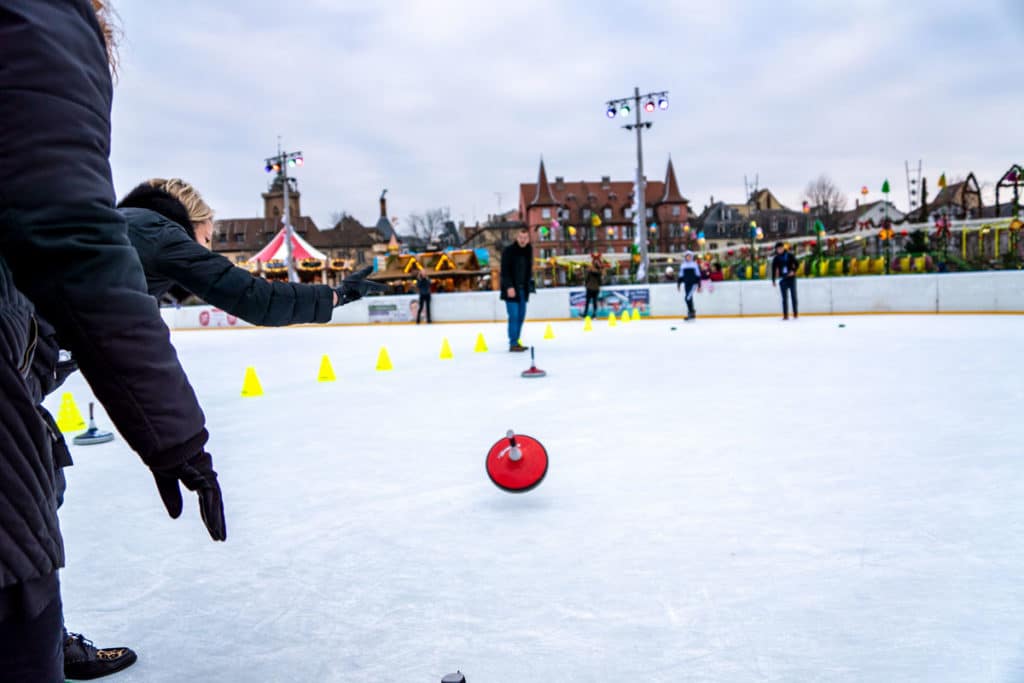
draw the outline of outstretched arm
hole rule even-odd
[[[211,252],[194,241],[180,228],[166,219],[159,217],[164,224],[162,246],[144,264],[147,272],[151,269],[172,280],[209,303],[254,325],[269,326],[281,326],[300,323],[325,323],[330,321],[335,303],[335,292],[327,285],[313,285],[268,281],[236,266],[224,256]]]

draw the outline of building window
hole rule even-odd
[[[634,239],[635,231],[635,227],[633,224],[629,224],[625,230],[627,239]]]
[[[610,208],[605,208],[603,211],[603,215],[604,219],[611,219],[612,217],[612,209]]]
[[[223,244],[223,243],[227,243],[227,234],[223,232],[217,234],[217,242]]]
[[[633,213],[633,209],[630,207],[626,207],[623,211],[623,217],[628,218],[632,217]]]
[[[647,206],[646,211],[646,215],[648,219],[652,218],[654,214],[653,212],[653,208]]]
[[[681,214],[681,207],[677,205],[672,207],[671,214],[673,216],[680,216]]]
[[[244,233],[235,233],[234,236],[234,240],[237,244],[238,243],[244,242]]]
[[[542,208],[541,215],[543,219],[550,219],[551,217],[551,212],[550,208]]]
[[[582,210],[582,215],[583,219],[589,219],[591,215],[591,210],[587,208],[586,208]]]

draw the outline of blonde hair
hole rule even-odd
[[[190,184],[179,178],[164,179],[156,178],[146,181],[150,186],[164,191],[184,206],[193,226],[208,220],[213,222],[214,212],[205,202],[197,190]]]
[[[104,38],[109,65],[112,75],[117,76],[118,60],[116,46],[121,33],[115,21],[116,15],[111,6],[103,0],[92,0],[92,4],[100,28]]]

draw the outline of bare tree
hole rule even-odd
[[[804,193],[804,199],[823,216],[831,216],[843,212],[847,205],[847,199],[845,195],[835,184],[829,176],[823,173],[816,179],[808,183]]]
[[[407,224],[408,233],[429,248],[434,247],[444,248],[458,246],[461,240],[457,227],[450,219],[448,208],[436,208],[417,214],[412,214],[408,217]]]
[[[345,210],[338,211],[336,210],[329,213],[328,225],[332,228],[339,226],[344,219],[352,216]]]

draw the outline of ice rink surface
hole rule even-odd
[[[210,542],[190,493],[181,520],[167,518],[149,473],[122,442],[74,450],[67,499],[61,515],[69,563],[62,575],[67,625],[103,645],[135,647],[140,662],[112,682],[354,682],[434,683],[459,668],[471,683],[724,681],[1024,681],[1024,478],[1021,362],[1024,316],[835,316],[781,323],[776,319],[646,321],[584,333],[580,322],[554,324],[555,340],[542,340],[544,323],[527,323],[523,342],[536,344],[545,379],[522,380],[529,357],[507,353],[503,325],[384,326],[177,332],[173,339],[207,414],[214,458],[226,499],[228,543]],[[552,457],[547,479],[533,492],[513,496],[492,486],[483,469],[486,451],[509,427],[542,440]],[[245,366],[254,365],[266,394],[252,399],[239,396]],[[315,382],[321,355],[327,353],[339,378],[333,385]],[[84,411],[92,393],[78,375],[66,384]],[[380,346],[386,344],[396,369],[388,374],[373,370]],[[445,335],[456,353],[452,362],[437,359]],[[471,353],[481,330],[491,352]]]

